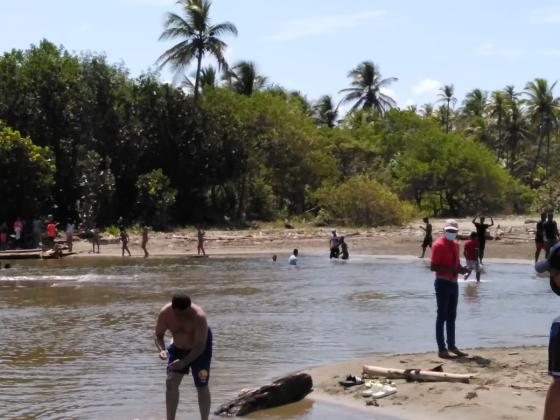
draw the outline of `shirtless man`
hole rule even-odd
[[[179,400],[179,386],[184,375],[189,373],[190,367],[198,395],[198,400],[201,419],[205,420],[209,418],[211,399],[208,385],[210,366],[212,355],[212,333],[207,324],[206,315],[200,306],[191,303],[190,297],[184,294],[178,293],[173,295],[172,302],[165,305],[161,310],[158,317],[155,330],[155,342],[161,360],[168,360],[166,386],[166,398],[167,420],[174,420]],[[164,336],[168,329],[172,333],[173,341],[166,350]]]

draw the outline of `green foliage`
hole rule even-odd
[[[55,166],[52,154],[48,148],[34,145],[30,138],[22,137],[19,132],[7,127],[0,121],[0,197],[2,197],[2,204],[0,208],[0,220],[13,220],[16,216],[27,217],[34,216],[39,210],[47,208],[49,201],[49,192],[54,180],[53,178]]]
[[[82,150],[79,151],[79,156],[76,168],[78,175],[77,180],[78,184],[77,187],[80,193],[79,199],[77,200],[76,207],[79,217],[85,227],[90,229],[96,226],[99,214],[102,210],[110,208],[115,187],[115,179],[110,169],[110,159],[102,160],[98,153],[92,150]]]
[[[314,195],[320,207],[330,216],[329,220],[344,224],[373,226],[395,224],[401,224],[413,216],[414,210],[412,205],[402,201],[386,186],[371,178],[362,175],[358,175],[336,186],[320,188]]]
[[[168,214],[168,210],[175,202],[177,193],[176,189],[172,188],[169,178],[163,173],[162,169],[158,169],[139,176],[136,185],[138,192],[137,204],[141,209],[147,223],[159,226],[166,225]]]
[[[476,214],[481,211],[496,211],[504,209],[508,203],[508,193],[516,183],[503,167],[495,163],[495,158],[485,146],[457,135],[446,135],[429,124],[415,131],[414,141],[405,141],[406,148],[394,158],[393,170],[405,197],[415,201],[422,211],[446,215]]]

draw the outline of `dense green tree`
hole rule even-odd
[[[10,222],[18,216],[25,218],[32,217],[40,210],[50,210],[50,189],[54,181],[55,165],[52,154],[48,148],[34,145],[30,139],[22,136],[19,132],[6,126],[0,120],[0,197],[2,197],[2,206],[0,206],[0,223],[4,221]]]
[[[383,92],[383,88],[388,88],[388,86],[399,79],[392,77],[383,79],[378,67],[372,61],[365,61],[349,72],[348,77],[352,79],[350,88],[343,89],[338,93],[345,93],[341,103],[354,102],[351,110],[361,109],[373,111],[381,116],[388,110],[396,106],[396,102],[390,96]]]
[[[176,2],[182,7],[182,16],[175,13],[168,12],[165,24],[165,29],[161,35],[159,40],[170,40],[179,39],[180,41],[161,55],[157,61],[163,66],[169,64],[176,73],[184,73],[185,68],[195,59],[197,66],[195,76],[194,92],[195,100],[198,98],[202,59],[207,53],[216,59],[220,68],[227,69],[228,65],[224,57],[224,51],[227,45],[219,36],[229,34],[237,35],[237,30],[234,24],[226,22],[210,25],[210,12],[211,2],[207,0],[180,0]]]
[[[170,179],[163,173],[162,169],[156,169],[139,176],[136,185],[138,192],[137,201],[140,211],[145,223],[158,227],[165,227],[168,220],[168,210],[175,202],[178,191],[171,186]]]

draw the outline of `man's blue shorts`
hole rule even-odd
[[[212,333],[210,328],[208,328],[206,347],[203,353],[188,366],[181,370],[173,371],[178,373],[189,374],[189,368],[192,369],[192,374],[194,381],[196,387],[202,387],[208,385],[210,377],[210,369],[212,354]],[[189,354],[190,350],[182,350],[177,348],[173,342],[168,348],[168,365],[175,360],[184,358]]]
[[[549,352],[549,374],[555,378],[560,379],[560,316],[553,321],[551,328],[549,346],[548,350]]]

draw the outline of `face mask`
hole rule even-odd
[[[456,239],[457,233],[455,232],[445,231],[444,235],[447,240],[452,241]]]

